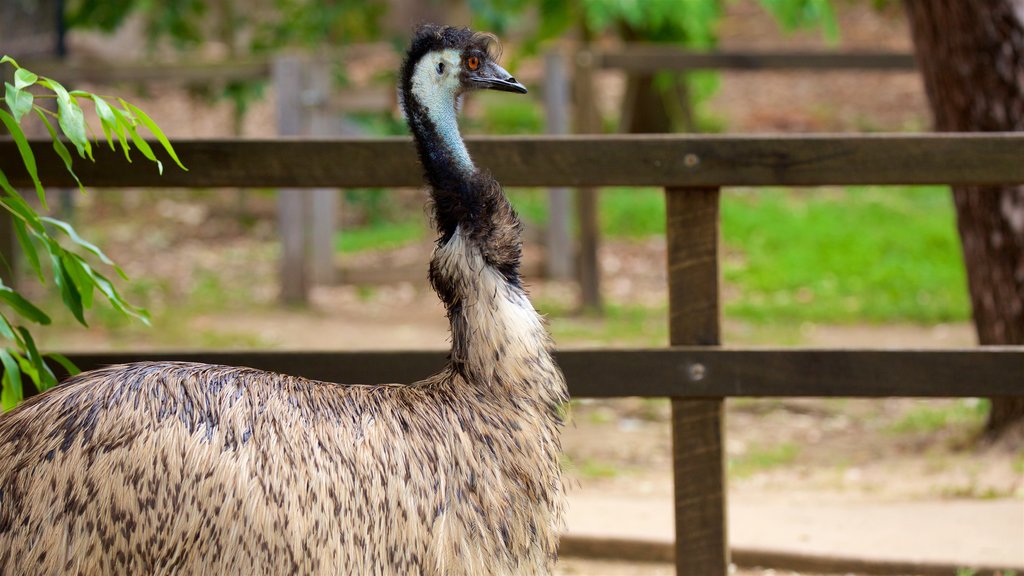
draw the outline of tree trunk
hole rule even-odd
[[[937,128],[941,131],[1024,131],[1024,0],[904,0],[921,70]],[[955,187],[953,191],[978,340],[981,345],[1024,345],[1024,186]],[[1024,398],[993,398],[986,433],[996,436],[1012,423],[1024,420]]]

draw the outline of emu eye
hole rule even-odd
[[[444,71],[445,67],[444,62],[439,62],[437,65],[436,69],[438,74],[440,75],[444,73]]]
[[[479,67],[480,63],[478,57],[474,56],[470,56],[466,62],[468,68],[472,71],[476,71]]]

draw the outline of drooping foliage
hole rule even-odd
[[[0,64],[14,67],[13,83],[5,82],[3,99],[6,109],[0,107],[0,122],[14,141],[43,212],[48,210],[45,189],[38,172],[35,155],[20,125],[28,118],[38,120],[52,137],[52,148],[84,191],[83,185],[73,170],[74,156],[92,161],[94,140],[88,128],[81,103],[90,102],[100,123],[105,142],[113,149],[120,148],[130,162],[132,147],[162,170],[164,166],[151,147],[138,132],[141,127],[148,129],[178,166],[184,168],[162,130],[145,112],[121,98],[115,99],[80,90],[68,90],[54,79],[38,75],[22,67],[12,58],[3,55]],[[118,312],[148,323],[148,312],[125,301],[109,277],[98,268],[107,267],[126,280],[126,275],[100,248],[81,237],[69,223],[40,214],[11,183],[7,175],[0,169],[0,206],[9,214],[24,260],[40,283],[57,287],[64,305],[79,323],[86,325],[85,311],[93,306],[97,291]],[[51,323],[50,315],[13,288],[0,282],[0,360],[3,370],[0,404],[6,411],[23,399],[23,377],[27,378],[40,391],[56,385],[57,381],[45,358],[50,357],[73,373],[77,370],[60,354],[41,354],[27,325],[45,326]],[[56,100],[56,112],[36,103],[41,99]],[[74,154],[62,139],[67,139],[74,148]]]

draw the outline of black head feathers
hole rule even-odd
[[[475,51],[480,52],[492,59],[497,59],[500,55],[500,45],[496,36],[492,34],[483,32],[474,32],[468,28],[436,25],[432,24],[423,24],[418,27],[408,50],[407,60],[415,62],[424,54],[433,50],[448,49],[463,51]]]
[[[495,61],[499,59],[501,51],[497,37],[489,33],[475,32],[465,27],[456,27],[431,24],[423,24],[417,28],[409,48],[401,70],[401,85],[404,90],[409,85],[417,62],[426,54],[434,51],[448,49],[457,50],[467,55],[474,54]]]

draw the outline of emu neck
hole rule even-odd
[[[457,109],[454,97],[449,96],[447,102],[438,97],[426,102],[419,101],[410,113],[409,124],[416,142],[419,155],[428,179],[433,187],[449,187],[459,180],[468,179],[476,170],[459,130],[457,119]]]
[[[430,189],[439,238],[430,266],[430,281],[447,309],[451,330],[450,370],[480,394],[490,394],[517,405],[526,399],[555,419],[559,419],[558,406],[567,398],[564,383],[552,359],[550,338],[520,283],[519,268],[521,256],[521,224],[498,183],[487,172],[476,169],[461,138],[457,123],[456,92],[437,87],[431,92],[432,69],[420,63],[403,86],[405,112]]]
[[[554,364],[550,354],[551,342],[540,317],[535,311],[519,281],[518,275],[511,280],[487,259],[486,248],[482,248],[472,237],[471,233],[459,227],[447,242],[439,243],[431,263],[431,279],[447,308],[451,327],[452,349],[450,359],[452,367],[476,387],[484,386],[492,390],[521,390],[524,384],[543,396],[551,394],[553,398],[545,398],[545,404],[557,403],[558,390],[545,390],[542,382],[537,382],[537,373],[554,371]]]
[[[427,113],[436,131],[436,147],[444,149],[436,158],[446,161],[452,161],[459,172],[467,175],[472,173],[476,170],[461,135],[457,120],[457,111],[458,105],[457,101],[447,103],[441,102],[433,103],[427,108]]]

